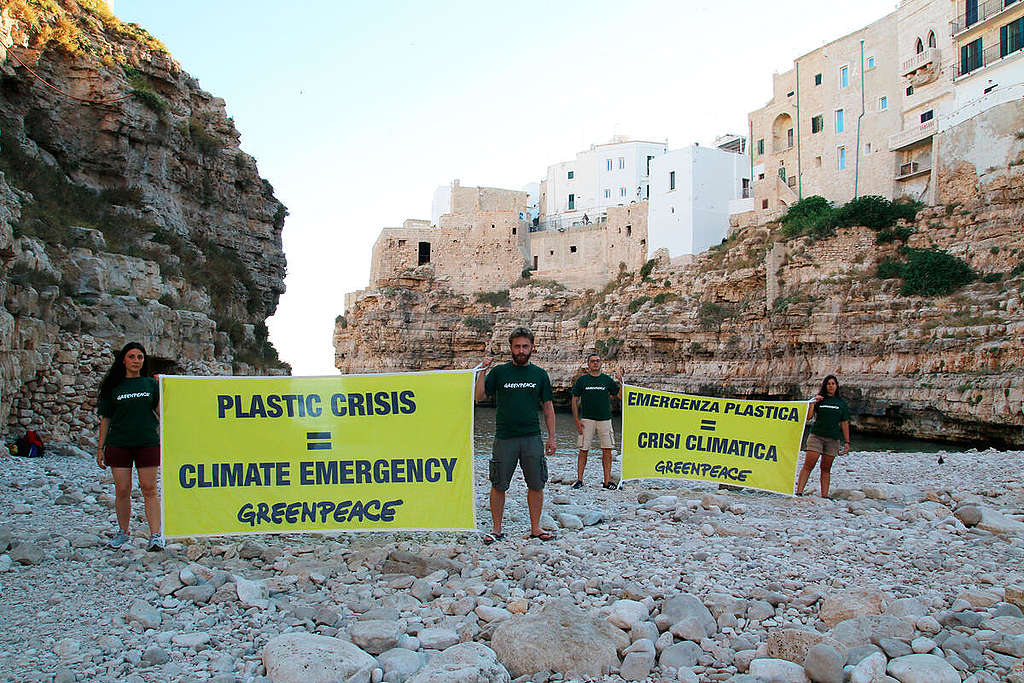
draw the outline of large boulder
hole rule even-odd
[[[1024,523],[988,507],[981,507],[981,520],[978,522],[977,527],[994,534],[1003,535],[1024,535]]]
[[[630,630],[643,622],[647,621],[649,615],[647,607],[642,603],[634,600],[622,599],[614,602],[611,606],[611,610],[607,618],[612,625],[624,630]]]
[[[690,594],[682,593],[669,598],[665,602],[662,608],[660,616],[670,624],[674,624],[691,617],[701,624],[708,635],[714,634],[717,630],[717,623],[710,611],[699,598]]]
[[[928,654],[912,654],[890,660],[886,668],[888,674],[903,683],[960,683],[961,678],[958,672],[947,662],[942,657]]]
[[[440,569],[444,569],[450,573],[457,573],[461,570],[458,565],[450,560],[418,555],[403,551],[391,551],[387,557],[381,571],[385,574],[407,574],[422,578]]]
[[[513,678],[545,670],[574,676],[602,676],[611,668],[619,665],[618,651],[630,645],[629,638],[624,632],[598,616],[589,614],[567,601],[557,600],[547,604],[537,613],[518,616],[502,621],[492,634],[491,645]]]
[[[277,636],[271,639],[263,649],[263,660],[267,675],[274,683],[332,683],[340,680],[345,681],[353,677],[358,681],[364,674],[366,682],[377,663],[373,657],[350,642],[340,639],[301,632],[295,632]]]
[[[407,681],[407,683],[509,683],[511,678],[507,670],[497,660],[495,651],[481,643],[467,642],[452,646],[434,655],[424,667]]]
[[[362,649],[373,655],[378,655],[397,646],[399,636],[404,632],[396,621],[370,619],[372,620],[357,621],[349,627],[349,635],[353,643]]]
[[[747,673],[767,681],[782,683],[810,683],[801,665],[786,660],[765,658],[751,660]]]
[[[859,587],[845,590],[829,595],[824,599],[820,608],[819,617],[830,629],[842,621],[862,616],[882,614],[886,610],[887,602],[885,594],[875,588]]]
[[[828,645],[841,653],[845,659],[847,650],[846,646],[822,633],[816,631],[796,628],[783,628],[769,632],[765,642],[766,654],[769,658],[782,659],[799,664],[803,664],[811,648],[820,644]]]

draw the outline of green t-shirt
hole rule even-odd
[[[579,414],[581,418],[602,421],[611,419],[611,411],[610,396],[618,394],[620,386],[607,374],[602,373],[595,377],[588,372],[577,379],[572,390],[572,396],[580,398],[580,407]]]
[[[836,397],[826,397],[815,407],[815,421],[811,428],[811,433],[821,437],[842,440],[843,436],[840,423],[844,421],[849,421],[850,417],[848,406],[843,399]]]
[[[113,390],[111,397],[101,400],[98,409],[99,415],[110,419],[105,445],[129,447],[155,446],[159,445],[158,421],[155,411],[159,401],[159,386],[157,381],[150,377],[127,378]]]
[[[496,439],[503,439],[540,434],[540,423],[538,417],[538,403],[553,400],[553,391],[547,372],[531,363],[525,366],[517,366],[513,361],[494,367],[486,376],[484,385],[486,394],[495,397],[497,406],[496,413]]]

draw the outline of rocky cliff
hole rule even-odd
[[[0,9],[0,354],[0,432],[37,428],[50,440],[91,439],[96,384],[117,349],[128,340],[142,341],[159,371],[181,373],[286,372],[267,338],[264,320],[273,313],[284,288],[285,262],[280,239],[286,211],[258,170],[254,159],[239,149],[239,134],[225,110],[224,101],[202,90],[154,38],[137,26],[120,22],[100,0],[15,1]]]
[[[901,239],[886,243],[874,229],[842,227],[831,238],[787,237],[779,223],[744,228],[682,270],[655,267],[645,274],[625,273],[604,291],[580,293],[528,285],[485,296],[458,296],[434,282],[426,268],[365,294],[337,321],[334,338],[337,367],[345,373],[471,367],[485,354],[507,357],[507,332],[523,322],[537,333],[536,362],[550,371],[559,399],[566,402],[571,383],[583,370],[584,353],[597,350],[633,384],[706,395],[788,399],[812,397],[824,375],[835,372],[855,412],[854,427],[864,430],[917,437],[1020,446],[1024,441],[1024,341],[1024,311],[1019,307],[1024,281],[1024,133],[1015,136],[1002,166],[983,169],[953,159],[938,169],[942,205],[923,208],[908,227],[907,247],[945,251],[967,261],[979,279],[946,296],[905,296],[901,279],[880,277],[878,265],[902,259]],[[1010,103],[995,114],[1024,121],[1024,103]]]

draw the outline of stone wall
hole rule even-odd
[[[637,271],[642,267],[647,255],[647,232],[648,202],[644,201],[621,207],[609,207],[606,220],[585,226],[575,226],[562,231],[550,230],[531,233],[528,247],[530,256],[528,263],[532,267],[536,264],[535,278],[554,280],[573,290],[600,289],[617,276],[622,265],[628,270]]]

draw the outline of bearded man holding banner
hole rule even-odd
[[[496,399],[496,433],[489,470],[491,484],[490,501],[493,531],[482,539],[486,545],[503,539],[502,522],[506,493],[518,463],[521,468],[528,487],[527,500],[531,527],[530,536],[547,542],[555,536],[539,527],[543,504],[543,491],[547,476],[546,456],[555,453],[555,424],[552,387],[547,372],[530,362],[535,337],[529,329],[519,326],[510,333],[509,340],[512,361],[495,367],[486,373],[493,362],[491,357],[484,357],[475,387],[475,399],[482,402],[488,395]],[[548,438],[546,446],[541,441],[537,410],[538,402],[543,410]]]

